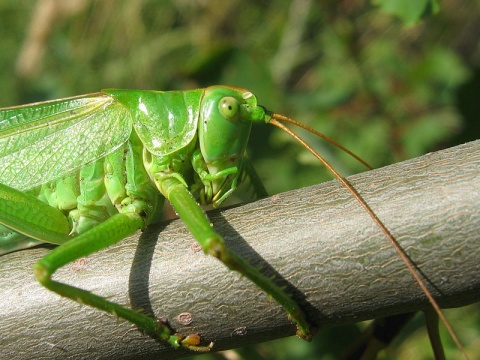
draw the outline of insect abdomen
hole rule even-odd
[[[143,165],[142,158],[143,146],[134,133],[129,141],[118,149],[106,156],[82,168],[73,176],[63,178],[42,186],[39,195],[40,199],[65,212],[72,226],[71,231],[72,235],[80,234],[92,228],[118,212],[134,212],[141,213],[147,222],[163,204],[162,198],[151,181]]]

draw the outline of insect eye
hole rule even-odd
[[[240,105],[236,98],[230,97],[225,97],[220,100],[219,107],[220,113],[228,120],[236,120],[239,114],[239,111]]]

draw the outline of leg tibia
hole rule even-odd
[[[169,200],[194,237],[202,247],[205,253],[215,256],[229,268],[237,271],[248,278],[275,300],[285,309],[290,317],[297,324],[297,335],[307,340],[311,339],[312,335],[310,327],[303,312],[295,300],[280,287],[254,267],[244,260],[229,250],[226,246],[223,239],[212,227],[208,219],[203,211],[183,184],[180,183],[173,178],[169,178],[158,187],[165,191],[164,194]]]

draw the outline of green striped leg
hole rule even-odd
[[[52,280],[53,273],[59,268],[70,262],[98,251],[116,243],[143,227],[144,222],[140,215],[133,213],[117,214],[90,230],[74,238],[68,242],[56,248],[35,264],[35,274],[39,282],[47,288],[63,296],[84,304],[97,308],[124,319],[136,325],[146,333],[169,343],[174,348],[183,347],[197,351],[209,351],[213,345],[199,347],[200,339],[199,335],[194,334],[186,336],[176,333],[165,323],[133,310],[107,300],[84,290]]]
[[[228,268],[237,271],[249,279],[279,303],[286,311],[290,317],[297,325],[297,335],[300,337],[310,341],[313,334],[304,314],[297,302],[292,299],[282,288],[278,286],[270,279],[264,275],[246,261],[229,250],[226,246],[224,240],[218,233],[214,231],[207,217],[183,183],[173,176],[171,177],[163,178],[156,183],[159,189],[171,203],[180,217],[201,246],[205,253],[214,256],[224,263]]]

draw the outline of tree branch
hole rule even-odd
[[[426,298],[389,243],[354,199],[336,180],[315,186],[277,195],[251,204],[209,213],[212,222],[234,251],[272,274],[298,298],[312,322],[321,328],[425,308]],[[281,309],[251,283],[200,252],[181,221],[175,220],[165,225],[153,227],[87,259],[59,271],[56,278],[93,291],[120,303],[127,304],[169,319],[173,327],[184,333],[200,333],[206,341],[215,340],[215,349],[219,350],[294,334],[295,328]],[[350,181],[382,220],[418,267],[441,306],[456,307],[480,300],[479,244],[480,224],[480,141],[471,143],[351,177]],[[175,351],[141,334],[125,321],[116,321],[112,316],[62,298],[41,287],[33,278],[32,264],[49,250],[43,247],[5,255],[0,260],[0,332],[2,336],[0,358],[30,359],[35,358],[149,358],[160,355],[171,358],[186,355],[182,350]],[[182,326],[191,317],[191,326]]]

